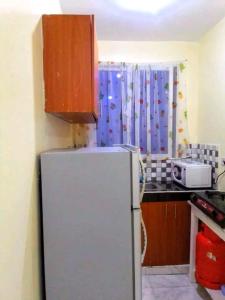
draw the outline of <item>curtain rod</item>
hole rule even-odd
[[[139,65],[143,66],[148,65],[172,65],[170,64],[176,65],[180,65],[178,64],[188,62],[188,59],[181,59],[183,60],[172,61],[168,61],[152,62],[130,62],[108,61],[99,61],[99,64],[108,64],[113,66],[114,64],[115,66],[118,65],[124,64],[129,65]]]

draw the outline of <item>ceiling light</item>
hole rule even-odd
[[[178,1],[179,0],[115,0],[117,4],[125,9],[134,11],[149,12],[153,14],[157,14],[160,11],[174,3]]]

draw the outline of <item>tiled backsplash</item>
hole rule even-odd
[[[147,174],[146,180],[149,181],[161,181],[159,182],[171,181],[171,160],[167,159],[169,160],[155,160],[147,161],[146,168],[146,176]]]
[[[186,154],[191,156],[194,159],[196,159],[204,163],[212,165],[212,167],[217,168],[218,168],[218,162],[219,156],[218,145],[214,145],[196,144],[190,144],[188,146]]]
[[[215,182],[217,167],[218,169],[219,157],[219,149],[218,145],[196,144],[189,144],[186,148],[186,152],[185,156],[191,156],[192,158],[202,162],[206,164],[208,164],[212,165],[212,173],[213,179]],[[171,175],[171,160],[169,159],[167,160],[147,160],[146,167],[146,175],[147,175],[146,179],[148,182],[151,181],[169,182],[172,180]]]
[[[212,173],[213,183],[215,183],[215,180],[217,175],[217,171],[219,164],[219,146],[217,145],[197,144],[189,144],[187,148],[187,155],[190,155],[192,158],[202,162],[202,163],[209,164],[212,166]]]

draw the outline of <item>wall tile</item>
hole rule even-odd
[[[186,156],[191,156],[193,160],[194,159],[202,162],[203,163],[212,165],[212,174],[213,182],[215,182],[215,180],[217,172],[218,164],[219,150],[219,146],[217,145],[197,144],[188,144],[186,147]],[[146,170],[147,176],[146,180],[149,182],[150,181],[156,181],[169,182],[172,180],[171,175],[172,177],[171,170],[171,159],[163,160],[152,160],[148,158],[147,159]]]

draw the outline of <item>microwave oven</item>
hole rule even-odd
[[[197,161],[189,160],[176,160],[172,161],[172,180],[178,183],[187,188],[210,188],[212,185],[212,169],[211,165],[205,164]]]

